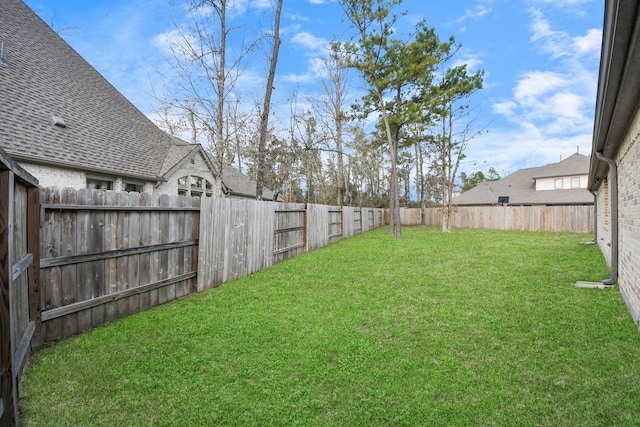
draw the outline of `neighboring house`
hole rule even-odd
[[[497,181],[490,181],[484,182],[454,198],[452,204],[462,206],[520,205],[594,205],[594,197],[587,189],[589,165],[589,157],[576,153],[562,161],[540,167],[522,169]]]
[[[215,178],[218,174],[209,156],[200,145],[186,143],[165,133],[134,106],[20,0],[2,0],[0,11],[0,39],[3,55],[0,61],[0,146],[26,170],[37,178],[43,187],[51,186],[159,193],[255,198],[255,184],[246,177],[238,178],[241,174],[227,166],[222,174],[223,188],[216,192]],[[271,200],[274,193],[266,190],[263,199]],[[234,191],[240,181],[242,190]]]
[[[620,291],[636,325],[640,328],[640,108],[640,5],[639,1],[606,0],[602,50],[596,106],[593,143],[588,188],[596,194],[597,229],[596,240],[611,270],[610,277],[604,280],[605,285],[618,282]]]

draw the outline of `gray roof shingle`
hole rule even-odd
[[[453,199],[452,203],[456,205],[491,205],[497,204],[499,196],[509,196],[509,205],[558,205],[581,204],[594,204],[593,195],[585,189],[571,189],[536,191],[535,179],[576,175],[587,175],[589,168],[589,157],[577,153],[560,162],[540,167],[522,169],[497,181],[484,182],[468,191],[461,194]]]
[[[590,157],[576,153],[559,162],[550,164],[537,168],[537,172],[532,178],[536,179],[540,178],[559,177],[567,176],[588,174],[590,161]]]
[[[165,159],[172,144],[171,139],[134,106],[20,0],[3,0],[0,15],[0,40],[4,42],[5,54],[8,66],[0,66],[0,145],[12,156],[17,159],[140,178],[155,179],[160,176]],[[67,124],[66,130],[53,125],[52,116],[61,117]]]

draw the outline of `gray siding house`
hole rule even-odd
[[[219,173],[201,145],[186,143],[165,133],[134,106],[30,9],[20,0],[3,0],[0,15],[0,42],[3,48],[0,63],[0,146],[27,171],[37,178],[43,187],[51,186],[169,194],[185,194],[203,196],[255,198],[255,183],[228,165],[222,172],[222,188],[215,188],[214,182]],[[265,190],[264,200],[272,200],[275,193]]]
[[[618,283],[620,291],[635,323],[640,328],[640,102],[640,2],[628,0],[606,0],[603,38],[595,116],[593,143],[588,188],[596,194],[597,227],[596,240],[610,268],[610,277],[604,280],[605,284]]]
[[[587,189],[589,166],[589,157],[576,153],[561,161],[540,167],[522,169],[499,180],[495,181],[484,182],[454,198],[452,204],[462,206],[485,206],[500,205],[521,206],[544,205],[594,205],[594,197]]]

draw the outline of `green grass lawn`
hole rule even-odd
[[[401,243],[387,236],[383,227],[288,260],[268,270],[134,316],[53,345],[33,356],[20,384],[22,417],[27,426],[250,425],[392,426],[401,425],[637,426],[640,421],[640,336],[616,288],[607,291],[574,288],[576,280],[598,281],[609,276],[598,247],[578,244],[592,236],[457,229],[446,235],[436,228],[404,228]]]

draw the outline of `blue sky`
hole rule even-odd
[[[480,114],[475,123],[489,130],[470,142],[463,171],[487,170],[491,165],[503,176],[524,167],[533,167],[555,162],[576,152],[577,146],[582,154],[590,154],[603,16],[603,2],[592,0],[404,0],[398,11],[408,11],[398,22],[397,28],[409,28],[424,17],[443,39],[453,35],[462,46],[460,58],[473,70],[484,69],[486,86],[473,98]],[[169,0],[26,0],[27,4],[46,22],[58,30],[69,27],[60,33],[65,40],[144,113],[152,117],[156,103],[151,95],[152,87],[161,88],[161,79],[158,73],[166,64],[163,58],[163,44],[173,30]],[[288,102],[294,89],[299,95],[320,93],[317,60],[326,54],[326,47],[333,38],[346,39],[352,33],[341,18],[341,9],[334,0],[285,0],[281,25],[282,41],[274,97],[274,112],[285,123],[288,113]],[[270,0],[237,0],[238,13],[232,15],[232,23],[243,23],[257,29],[270,27],[273,11]],[[261,97],[266,65],[261,62],[247,65],[242,83],[246,93]],[[354,97],[362,89],[354,82]]]

